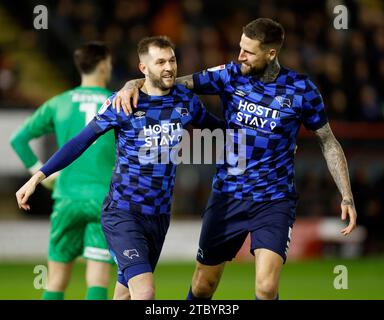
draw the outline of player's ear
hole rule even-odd
[[[107,71],[108,66],[107,65],[107,60],[103,60],[101,61],[100,61],[98,65],[97,66],[97,67],[101,73],[106,73]]]
[[[277,50],[275,48],[271,48],[270,50],[269,48],[268,56],[267,54],[269,61],[273,61],[277,56]]]
[[[93,72],[102,73],[103,73],[105,67],[104,65],[104,61],[100,61],[95,67]]]
[[[140,60],[139,65],[139,67],[138,65],[140,71],[145,75],[147,75],[147,69],[146,65],[142,62]]]

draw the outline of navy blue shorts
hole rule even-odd
[[[102,213],[101,222],[111,254],[118,266],[118,277],[117,281],[127,287],[129,279],[140,274],[154,271],[160,255],[170,221],[170,215],[166,214],[158,215],[147,215],[131,212],[126,212],[116,209],[105,208]]]
[[[260,248],[268,249],[280,255],[285,263],[290,241],[291,232],[295,218],[297,197],[280,199],[262,202],[257,202],[237,199],[213,192],[212,191],[207,206],[203,214],[203,220],[199,243],[199,247],[196,260],[205,265],[216,265],[226,261],[230,261],[234,258],[244,242],[249,232],[251,236],[251,245],[250,252],[254,255],[254,250]]]

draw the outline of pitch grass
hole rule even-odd
[[[281,299],[356,299],[384,299],[384,257],[375,257],[355,260],[339,260],[333,259],[299,262],[288,262],[283,268],[279,290]],[[44,261],[39,263],[0,263],[0,299],[40,299],[43,290],[36,290],[33,285],[35,275],[33,271],[36,264],[44,264]],[[184,300],[190,285],[190,281],[194,268],[194,263],[169,263],[164,262],[159,264],[155,274],[156,281],[157,299]],[[227,265],[214,299],[240,299],[251,300],[254,296],[254,268],[252,263],[233,263]],[[85,295],[85,283],[84,278],[85,264],[80,260],[75,266],[73,271],[72,280],[66,293],[66,299],[82,299]],[[333,285],[336,275],[333,268],[338,265],[345,265],[348,270],[348,290],[336,290]],[[114,285],[111,280],[109,295],[111,299]],[[111,278],[114,279],[115,267]]]

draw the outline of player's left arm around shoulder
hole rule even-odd
[[[322,127],[314,132],[318,140],[327,163],[328,168],[342,196],[342,201],[341,205],[342,213],[342,219],[345,220],[348,213],[350,222],[348,226],[344,229],[341,232],[345,235],[349,234],[356,226],[356,216],[357,218],[350,182],[347,162],[342,147],[335,137],[328,122]]]
[[[225,131],[226,127],[225,121],[222,120],[206,109],[200,100],[196,95],[193,95],[192,101],[193,107],[193,119],[191,123],[193,126],[202,129],[206,128],[212,131],[216,129],[220,129]]]

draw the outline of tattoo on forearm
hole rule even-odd
[[[322,149],[323,154],[325,158],[330,172],[343,198],[343,204],[348,205],[353,205],[353,198],[350,184],[348,168],[346,159],[343,151],[339,143],[334,136],[330,127],[329,124],[327,124],[315,132],[319,140],[320,145]]]
[[[140,89],[143,85],[145,81],[145,79],[133,79],[135,80],[131,80],[127,82],[126,83],[124,86],[126,89],[131,89],[136,88]]]
[[[343,201],[342,199],[342,204],[346,206],[354,206],[353,200],[349,200],[345,199]]]
[[[193,82],[193,78],[192,75],[188,75],[186,76],[177,78],[176,81],[177,84],[183,85],[187,88],[191,90],[192,90],[194,86]]]

